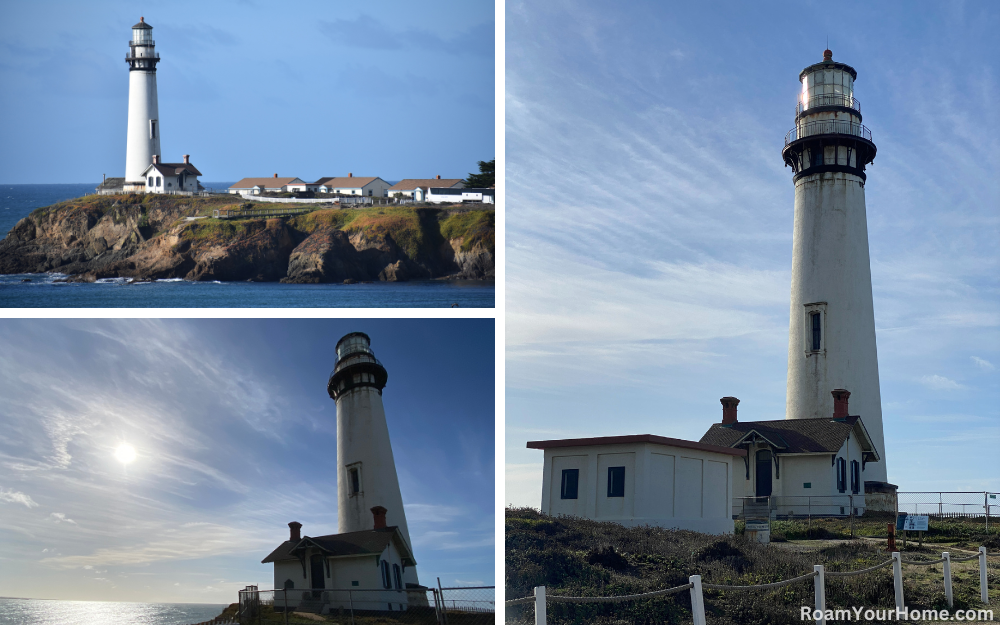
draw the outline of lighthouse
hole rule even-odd
[[[143,191],[145,187],[143,172],[153,161],[153,156],[160,158],[160,133],[158,113],[156,74],[156,66],[160,59],[155,49],[155,43],[152,37],[152,27],[141,17],[139,22],[132,27],[133,36],[129,44],[129,52],[126,60],[130,69],[127,142],[124,191]]]
[[[371,351],[369,335],[355,331],[342,337],[336,346],[337,363],[328,383],[328,393],[337,405],[337,437],[338,533],[345,533],[374,529],[376,516],[384,515],[383,526],[397,526],[404,540],[412,551],[382,400],[382,393],[387,381],[387,371]],[[416,568],[408,565],[401,575],[406,584],[418,584]]]
[[[867,464],[864,479],[871,489],[887,481],[865,200],[866,168],[874,159],[877,151],[869,129],[863,125],[860,102],[853,97],[857,72],[852,66],[834,61],[831,50],[825,50],[823,60],[800,71],[801,90],[796,107],[795,127],[786,134],[782,155],[786,166],[791,167],[794,186],[793,252],[788,356],[786,419],[831,418],[834,414],[834,391],[849,390],[851,414],[860,416],[882,461]]]

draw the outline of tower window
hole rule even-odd
[[[608,467],[608,482],[607,497],[625,497],[625,466],[619,467]]]
[[[153,139],[157,138],[157,120],[150,120],[150,139]]]
[[[821,349],[821,316],[819,312],[814,312],[810,314],[812,338],[812,350],[817,351]]]
[[[350,494],[353,495],[362,494],[362,489],[360,471],[360,462],[356,465],[348,467],[348,477],[350,489]]]
[[[561,495],[561,499],[578,499],[579,469],[567,469],[562,471]]]

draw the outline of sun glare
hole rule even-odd
[[[115,450],[115,456],[117,460],[124,464],[128,464],[135,460],[136,454],[134,447],[127,443],[123,443]]]

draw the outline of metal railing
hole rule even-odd
[[[862,124],[841,120],[820,120],[797,125],[785,135],[785,145],[802,138],[818,135],[833,134],[849,135],[872,141],[871,131]]]
[[[296,589],[260,590],[252,585],[239,592],[237,622],[241,625],[286,625],[291,620],[302,622],[294,613],[330,615],[336,618],[337,622],[359,625],[366,623],[394,623],[424,625],[447,625],[450,618],[454,623],[481,625],[494,622],[495,606],[495,586],[400,589]]]
[[[316,208],[244,208],[222,208],[213,210],[213,218],[218,219],[234,219],[291,216],[312,212]]]
[[[130,40],[129,43],[130,46],[155,46],[155,42],[152,40],[144,40],[142,41]]]
[[[811,97],[804,106],[800,99],[796,105],[796,114],[800,114],[813,108],[824,106],[837,106],[849,108],[860,112],[860,102],[856,99],[849,95],[843,94],[824,94]]]

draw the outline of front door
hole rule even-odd
[[[311,571],[313,594],[314,599],[321,597],[321,590],[325,588],[325,582],[324,559],[323,555],[313,555],[310,560],[311,564]]]
[[[767,497],[771,495],[772,491],[772,456],[770,450],[759,450],[756,454],[756,486],[755,495],[758,497]]]

